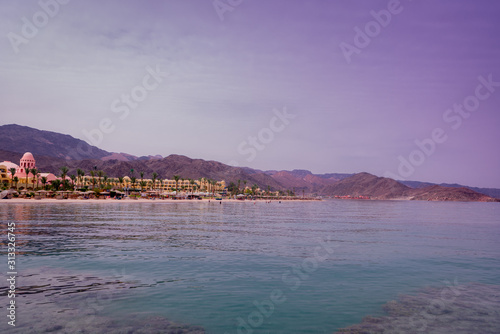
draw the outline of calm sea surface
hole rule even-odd
[[[420,318],[424,316],[426,323],[405,320],[406,332],[430,332],[430,328],[450,314],[464,320],[457,309],[466,301],[460,299],[472,290],[474,302],[484,313],[483,323],[489,323],[493,333],[500,331],[494,321],[499,318],[497,304],[490,298],[500,285],[500,203],[472,203],[397,201],[342,201],[263,203],[196,202],[108,203],[10,203],[5,200],[0,203],[2,227],[0,331],[27,333],[165,333],[272,333],[333,333],[341,328],[360,323],[365,316],[384,317],[383,306],[410,296],[418,296],[424,289],[435,289],[434,297],[421,300]],[[16,328],[7,325],[7,224],[10,220],[16,222],[17,271]]]

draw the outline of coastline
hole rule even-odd
[[[209,199],[194,200],[182,199],[175,200],[169,199],[154,199],[156,200],[148,199],[124,199],[118,200],[110,198],[108,199],[59,199],[47,198],[39,199],[14,198],[10,199],[4,199],[0,200],[0,203],[35,203],[52,204],[75,203],[114,203],[116,204],[123,203],[127,204],[138,203],[208,203],[212,204],[225,203],[229,202],[230,203],[264,203],[271,202],[269,203],[290,202],[314,202],[319,201],[314,199],[297,199],[291,200],[287,199],[265,200],[260,199],[254,200],[248,200],[226,199],[221,200]]]

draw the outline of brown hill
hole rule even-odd
[[[340,181],[332,185],[327,186],[322,189],[322,194],[329,196],[367,196],[373,199],[391,199],[402,198],[408,190],[412,189],[390,178],[378,177],[368,173],[362,172],[364,173],[359,173]]]
[[[55,157],[65,159],[98,159],[110,155],[111,153],[90,145],[84,141],[75,138],[71,136],[49,131],[44,131],[29,127],[12,124],[0,126],[0,149],[7,151],[23,153],[30,152],[37,156],[44,156]]]
[[[325,186],[333,184],[343,179],[352,175],[353,174],[314,174],[306,170],[295,170],[291,171],[266,171],[265,173],[272,176],[273,179],[288,189],[295,189],[299,193],[303,190],[308,193],[319,193]]]
[[[361,196],[366,196],[372,199],[396,199],[417,200],[440,201],[469,201],[492,202],[500,202],[499,200],[464,187],[460,188],[444,187],[437,185],[422,188],[414,189],[392,179],[374,176],[368,173],[360,173],[340,181],[332,185],[325,187],[322,191],[325,195],[334,196],[350,196],[354,197]]]
[[[406,193],[410,200],[444,201],[468,201],[491,202],[500,202],[500,199],[496,199],[489,196],[485,195],[464,187],[459,188],[449,187],[445,187],[437,185],[416,189],[411,189]]]

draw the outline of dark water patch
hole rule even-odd
[[[455,333],[471,333],[494,334],[500,333],[500,286],[472,283],[467,285],[452,285],[442,288],[427,288],[415,295],[401,295],[397,301],[391,301],[384,305],[383,309],[389,315],[381,317],[376,317],[366,316],[361,323],[337,330],[337,333],[365,334],[414,333],[431,333],[436,334]]]
[[[15,327],[6,324],[6,320],[0,324],[0,332],[23,333],[29,334],[40,333],[55,333],[59,334],[80,333],[124,333],[139,334],[162,333],[180,334],[189,333],[204,333],[204,328],[175,323],[161,316],[151,316],[151,314],[133,314],[121,315],[119,319],[111,315],[109,311],[113,306],[113,302],[117,300],[126,300],[130,298],[129,290],[151,286],[129,278],[125,275],[116,274],[111,276],[101,277],[95,273],[75,272],[59,268],[43,267],[35,269],[26,269],[16,277],[16,291],[15,295],[16,317]],[[0,286],[0,295],[6,297],[9,292],[9,287]],[[7,314],[7,303],[0,305],[0,313]],[[2,274],[1,281],[6,282],[5,278]]]

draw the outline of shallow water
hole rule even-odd
[[[144,203],[13,203],[2,201],[0,207],[4,232],[8,221],[16,221],[18,260],[16,332],[91,333],[99,332],[116,333],[192,332],[223,333],[329,333],[359,323],[367,316],[388,332],[394,325],[383,310],[396,303],[407,311],[422,312],[422,307],[436,299],[436,293],[425,294],[421,291],[443,291],[468,287],[491,294],[500,282],[500,205],[496,203],[465,203],[386,201],[340,201],[272,203],[178,203],[166,202]],[[405,323],[406,331],[424,332],[421,323],[398,318],[396,323]],[[7,329],[5,280],[2,276],[3,294],[1,331]],[[436,327],[436,319],[463,317],[463,313],[452,311],[429,322],[427,329]],[[447,298],[445,307],[454,310],[468,301]],[[7,273],[6,245],[2,249],[2,275]],[[485,321],[500,331],[488,312],[483,312]],[[478,308],[491,302],[479,297]],[[413,301],[404,296],[421,296]]]

